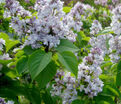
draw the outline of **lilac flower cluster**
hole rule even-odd
[[[9,100],[6,102],[4,98],[0,98],[0,104],[14,104],[14,102]]]
[[[94,3],[97,5],[102,5],[103,6],[107,5],[108,0],[94,0]]]
[[[96,37],[91,37],[90,42],[88,43],[90,43],[92,47],[96,47],[101,49],[103,53],[103,56],[105,56],[105,55],[110,53],[109,48],[108,50],[109,46],[108,48],[108,42],[112,37],[113,39],[113,35],[112,34],[109,34],[105,35],[100,35]]]
[[[90,28],[90,33],[91,35],[95,35],[98,34],[99,31],[102,30],[102,26],[99,22],[98,20],[94,20],[91,27]]]
[[[77,2],[71,10],[64,19],[64,22],[71,28],[77,31],[78,33],[82,28],[83,24],[82,20],[84,19],[84,20],[91,15],[93,15],[91,14],[95,11],[94,8],[89,5],[84,4],[79,2]]]
[[[118,62],[120,58],[121,54],[121,5],[120,3],[117,7],[116,5],[116,8],[114,8],[112,13],[113,13],[111,26],[112,28],[112,29],[116,35],[117,36],[112,36],[114,37],[109,40],[109,44],[110,48],[109,47],[111,61],[114,62]]]
[[[115,7],[120,1],[121,0],[109,0],[111,1],[107,0],[94,0],[94,3],[97,5],[108,6],[109,9],[111,9]]]
[[[0,104],[6,104],[6,103],[4,99],[0,98]]]
[[[62,99],[63,104],[71,104],[71,102],[77,98],[76,83],[77,85],[76,80],[76,78],[71,76],[71,73],[69,72],[65,72],[61,70],[58,70],[57,72],[54,81],[55,79],[55,84],[52,85],[52,90],[50,92],[52,96],[60,96]]]
[[[99,78],[99,76],[102,72],[101,68],[100,67],[100,66],[103,61],[103,54],[101,49],[99,48],[94,47],[90,50],[92,51],[87,55],[89,56],[84,57],[83,61],[80,65],[79,63],[78,70],[79,68],[78,73],[78,81],[80,85],[79,87],[81,92],[83,89],[87,95],[88,93],[88,96],[92,98],[94,96],[98,96],[96,95],[100,92],[102,92],[103,85],[104,85],[102,81]]]
[[[109,40],[109,46],[110,46],[109,50],[111,54],[110,55],[111,61],[114,62],[118,62],[120,58],[121,54],[121,36],[115,36]]]
[[[113,13],[111,26],[113,31],[116,33],[114,34],[121,35],[121,5],[120,3],[117,7],[116,5],[116,8],[114,8],[112,13]]]
[[[30,15],[30,19],[20,19],[19,16],[14,16],[12,19],[11,26],[19,36],[27,37],[26,38],[24,45],[31,45],[33,49],[34,48],[40,48],[42,45],[47,46],[50,48],[55,47],[60,43],[60,39],[68,39],[72,41],[75,41],[76,36],[73,32],[69,27],[67,24],[66,25],[62,19],[65,17],[65,13],[63,11],[63,2],[62,2],[59,0],[48,0],[50,1],[44,0],[37,0],[37,1],[34,8],[37,12],[35,17],[34,15],[34,17]],[[12,12],[13,5],[16,6],[18,7],[16,8],[20,8],[22,7],[18,5],[16,5],[16,3],[19,4],[16,0],[16,2],[11,2],[13,1],[9,0],[10,3],[9,4],[7,0],[6,2],[7,2],[6,6],[11,13],[14,14],[18,15],[20,14],[23,18],[23,12],[22,12],[23,10],[25,15],[26,14],[31,14],[27,11],[24,11],[25,10],[21,9],[18,11],[18,9],[16,9],[13,11]],[[21,12],[19,13],[20,10]],[[17,14],[16,12],[17,10]]]
[[[77,98],[77,89],[79,89],[81,93],[83,90],[89,97],[94,98],[92,97],[97,96],[98,93],[101,92],[104,85],[102,81],[99,78],[99,77],[102,72],[100,66],[104,59],[103,58],[103,53],[101,49],[96,47],[93,47],[88,55],[89,56],[84,57],[83,61],[78,67],[78,77],[76,78],[73,76],[72,76],[70,72],[65,72],[61,70],[57,72],[55,78],[54,77],[55,82],[56,83],[52,85],[51,95],[54,96],[60,96],[62,98],[63,102],[63,104],[71,104],[71,102]]]
[[[84,18],[86,18],[91,15],[92,15],[92,13],[96,10],[94,8],[87,4],[82,4],[84,3],[77,2],[73,8],[71,10],[69,14],[73,17],[77,19],[78,20],[80,20],[82,17],[82,15],[86,17]]]
[[[106,55],[110,55],[109,56],[111,60],[111,62],[113,62],[114,63],[119,61],[121,54],[121,36],[120,35],[114,36],[112,34],[108,34],[106,35],[100,35],[96,37],[93,37],[91,38],[89,44],[90,42],[91,46],[95,47],[99,48],[98,47],[102,50],[103,56],[104,58]]]
[[[31,13],[23,8],[24,7],[20,6],[19,2],[15,0],[6,0],[5,3],[6,3],[5,7],[6,7],[8,12],[10,12],[11,16],[20,16],[24,18],[27,16],[31,16]]]
[[[118,4],[119,2],[119,0],[112,0],[113,5],[114,4]]]

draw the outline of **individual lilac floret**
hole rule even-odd
[[[6,42],[4,42],[6,41],[1,38],[0,39],[0,51],[3,52],[1,56],[0,54],[0,60],[10,60],[12,58],[10,58],[8,53],[4,53],[3,50],[4,47]]]
[[[14,101],[12,101],[8,100],[6,104],[14,104]]]
[[[8,53],[6,54],[0,55],[0,60],[10,60],[11,59]]]
[[[4,41],[1,37],[0,42],[0,51],[4,50],[3,49],[4,44],[5,46],[5,39]]]

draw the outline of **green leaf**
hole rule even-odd
[[[86,37],[86,36],[83,31],[79,31],[81,32],[77,32],[76,43],[78,47],[83,47],[87,45],[90,39],[90,37]]]
[[[16,45],[20,43],[18,40],[10,40],[8,35],[4,33],[0,33],[0,38],[4,39],[5,40],[6,52],[7,52]]]
[[[71,103],[74,104],[85,104],[83,100],[76,99],[78,100],[75,100]]]
[[[30,73],[32,77],[32,79],[33,79],[38,76],[43,69],[48,65],[51,60],[52,54],[51,52],[47,53],[43,52],[45,51],[38,50],[34,52],[30,57],[28,63]]]
[[[0,60],[0,64],[6,65],[13,61],[12,59],[8,60]]]
[[[55,49],[60,52],[69,51],[74,52],[79,50],[73,43],[68,40],[62,39],[60,42],[60,46],[59,44],[57,48],[55,48]]]
[[[40,89],[41,88],[44,88],[49,81],[52,80],[52,79],[56,73],[56,65],[53,61],[49,63],[45,69],[44,67],[44,70],[40,73],[36,79],[39,84]]]
[[[106,28],[100,31],[97,35],[97,36],[100,35],[104,35],[108,34],[113,33],[112,29],[109,27]]]
[[[111,103],[101,100],[103,101],[100,101],[96,104],[109,104]]]
[[[19,74],[20,74],[25,71],[27,70],[28,66],[28,57],[24,56],[20,58],[17,63],[16,68]]]
[[[117,86],[121,86],[121,61],[118,63],[117,70],[116,83]]]
[[[23,50],[21,50],[17,51],[17,53],[15,55],[16,58],[21,58],[19,57],[23,56],[24,52]]]
[[[82,38],[81,34],[85,35],[83,34],[85,33],[80,32],[78,33],[77,34],[76,41],[79,47],[81,47],[81,42],[83,38]]]
[[[45,104],[54,104],[52,99],[50,95],[49,95],[47,91],[43,94],[43,96],[42,97]]]
[[[9,36],[6,34],[1,32],[0,34],[0,38],[4,39],[5,41],[8,40],[9,40]]]
[[[75,56],[72,52],[64,52],[62,53],[58,53],[58,56],[59,60],[63,66],[65,66],[66,69],[71,72],[77,76],[78,68],[78,62]]]
[[[29,100],[31,102],[33,103],[31,104],[39,104],[41,103],[40,90],[38,90],[38,89],[34,87],[35,88],[30,88],[27,86],[21,86],[20,82],[19,81],[14,79],[14,80],[9,77],[5,76],[3,77],[1,77],[0,80],[0,97],[7,98],[13,100],[18,100],[16,99],[18,95],[19,96],[23,96]],[[17,102],[16,104],[18,104]]]
[[[6,41],[6,52],[7,52],[16,45],[20,43],[18,40],[12,40],[14,41],[10,40],[8,41]]]
[[[16,96],[21,95],[25,93],[26,92],[22,90],[24,90],[23,87],[20,86],[18,81],[17,80],[13,80],[9,77],[5,76],[3,77],[1,77],[0,80],[0,97],[5,97],[12,98],[16,98]]]
[[[97,102],[95,103],[97,104],[102,101],[105,101],[109,103],[110,104],[115,104],[112,98],[112,97],[105,95],[102,94],[97,96],[93,99]]]
[[[35,50],[30,47],[32,46],[25,46],[23,49],[25,53],[26,54],[28,55],[32,54]]]
[[[34,86],[34,87],[30,89],[28,88],[26,88],[26,92],[28,93],[25,93],[29,95],[24,96],[30,100],[31,103],[32,101],[32,104],[41,104],[41,101],[40,90],[38,89]]]
[[[116,89],[108,85],[107,84],[106,88],[108,92],[109,93],[111,93],[109,94],[115,96],[119,97],[120,94],[119,93]]]
[[[71,9],[71,7],[63,7],[63,11],[66,13],[69,13]]]

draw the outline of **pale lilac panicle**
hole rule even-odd
[[[7,10],[9,10],[11,14],[11,16],[15,16],[20,15],[22,17],[31,16],[31,13],[23,8],[19,3],[18,1],[14,0],[8,0],[4,1],[6,2],[5,8],[6,6]]]
[[[81,15],[83,15],[85,10],[84,9],[82,3],[78,2],[77,2],[73,8],[71,10],[70,14],[77,19],[80,19],[81,17]]]
[[[61,70],[60,72],[58,69],[56,76],[55,77],[55,81],[56,83],[52,85],[53,88],[50,93],[51,93],[52,96],[56,96],[54,95],[59,96],[62,98],[62,103],[64,104],[68,104],[66,103],[71,104],[71,102],[77,98],[77,92],[75,86],[76,88],[76,79],[73,77],[72,77],[70,72],[66,72],[66,73]]]
[[[112,13],[113,13],[111,26],[113,31],[114,31],[115,34],[120,35],[121,35],[121,5],[120,3],[117,7],[116,5],[116,8],[114,8]]]
[[[104,85],[102,81],[99,78],[99,77],[102,72],[101,67],[100,69],[100,65],[103,61],[103,57],[102,54],[101,49],[97,48],[92,48],[91,53],[83,59],[83,61],[80,65],[79,63],[78,70],[79,68],[78,73],[78,81],[81,83],[85,83],[85,82],[89,84],[84,84],[82,88],[82,85],[80,85],[80,91],[83,91],[84,90],[86,94],[88,94],[89,97],[98,96],[96,95],[100,92],[102,92],[103,85]]]
[[[20,37],[26,37],[26,38],[25,42],[23,46],[30,45],[33,47],[31,48],[40,48],[42,45],[47,46],[50,48],[55,47],[60,44],[60,39],[69,39],[69,40],[74,42],[76,39],[76,34],[74,34],[70,27],[66,24],[64,22],[62,19],[65,17],[65,13],[63,11],[63,2],[62,2],[59,0],[37,0],[36,4],[35,2],[35,7],[34,7],[37,12],[37,13],[36,17],[32,17],[29,19],[20,19],[17,17],[13,17],[12,19],[11,26]],[[12,6],[9,3],[10,7]],[[11,10],[10,12],[12,12]],[[9,6],[8,7],[9,9]]]
[[[94,0],[94,3],[97,5],[102,5],[103,6],[107,5],[108,0]]]
[[[103,30],[102,29],[102,26],[99,22],[98,20],[94,20],[91,27],[90,28],[90,34],[95,35],[99,33],[99,31]]]
[[[63,21],[60,21],[60,19],[66,14],[62,11],[63,3],[58,0],[57,1],[53,0],[51,0],[48,2],[44,3],[43,9],[41,6],[40,9],[38,12],[38,20],[35,21],[37,21],[35,25],[37,27],[38,24],[40,27],[40,24],[37,23],[41,23],[41,26],[41,27],[37,29],[37,30],[41,31],[43,35],[41,35],[41,40],[44,44],[45,45],[49,45],[50,48],[54,46],[55,47],[60,43],[60,39],[62,39],[66,38],[70,40],[75,41],[75,39],[76,35],[71,31],[68,25],[65,25]]]
[[[50,92],[52,96],[61,96],[62,91],[63,87],[62,85],[64,84],[63,80],[60,79],[65,75],[64,71],[57,70],[57,72],[54,79],[56,83],[57,84],[53,84],[52,87],[53,88]]]
[[[71,28],[77,31],[77,32],[81,32],[80,31],[82,28],[83,24],[82,20],[85,19],[91,15],[93,15],[91,14],[95,11],[94,8],[89,5],[80,3],[81,2],[77,2],[71,10],[64,19],[64,22]]]
[[[78,20],[80,20],[82,15],[86,17],[84,18],[86,18],[91,15],[93,14],[90,12],[94,12],[96,10],[94,8],[87,4],[82,4],[84,3],[77,2],[73,8],[72,8],[70,12],[71,16],[72,16]]]
[[[99,48],[93,47],[88,55],[89,56],[85,56],[82,63],[78,65],[78,74],[77,78],[73,77],[71,74],[71,72],[66,72],[62,74],[62,72],[60,71],[58,71],[54,79],[56,83],[52,85],[53,87],[52,91],[51,89],[51,93],[53,96],[58,95],[56,96],[61,96],[63,103],[64,104],[71,104],[72,101],[77,98],[77,89],[79,89],[81,93],[83,90],[89,97],[93,98],[93,97],[98,95],[98,93],[102,92],[103,86],[104,86],[103,82],[99,79],[99,77],[102,72],[100,66],[104,59],[103,58],[103,54],[101,49]]]
[[[99,47],[102,51],[104,57],[105,55],[110,53],[110,52],[107,46],[108,41],[112,38],[113,38],[113,35],[112,34],[108,34],[106,35],[100,35],[96,37],[91,37],[90,42],[88,43],[90,43],[92,47],[97,47],[98,48]]]
[[[0,98],[0,104],[6,104],[5,100],[2,98]]]
[[[110,48],[109,49],[110,53],[109,57],[110,56],[112,62],[114,63],[119,61],[120,60],[121,52],[121,4],[120,4],[114,8],[112,12],[113,13],[111,26],[112,28],[112,29],[116,35],[117,36],[115,36],[109,40],[109,44]]]
[[[81,20],[76,19],[78,20],[75,19],[74,21],[74,17],[73,17],[69,14],[63,19],[65,20],[63,20],[66,25],[68,25],[69,28],[72,29],[76,30],[78,33],[82,28],[83,22],[82,24]]]
[[[113,61],[114,63],[119,61],[120,60],[121,52],[121,36],[114,36],[113,38],[109,40],[109,46],[110,46],[109,50],[111,54],[109,55],[111,59],[112,63]]]
[[[13,17],[11,20],[10,27],[12,27],[17,34],[19,35],[17,36],[22,36],[26,30],[26,24],[24,19],[20,20],[18,17]]]
[[[118,0],[112,0],[113,5],[114,4],[116,4],[120,1]]]
[[[4,11],[3,17],[6,18],[7,18],[11,17],[11,13],[10,12],[6,10],[7,11]]]

